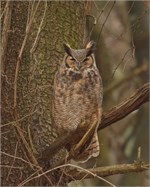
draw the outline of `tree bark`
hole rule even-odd
[[[52,85],[53,77],[58,65],[63,59],[64,52],[62,47],[64,42],[68,42],[74,47],[79,47],[83,44],[84,20],[85,13],[84,6],[85,2],[64,2],[60,1],[54,2],[41,1],[33,2],[29,1],[17,2],[9,2],[11,4],[12,15],[8,15],[4,12],[3,19],[4,21],[2,26],[3,32],[8,33],[8,36],[1,35],[6,44],[2,46],[4,51],[7,45],[7,53],[4,59],[3,67],[2,90],[2,173],[2,186],[16,186],[28,177],[34,173],[42,173],[42,170],[38,164],[37,159],[45,148],[55,140],[56,134],[51,127],[51,107]],[[34,180],[25,185],[36,186],[43,186],[47,184],[51,185],[57,181],[59,174],[53,173],[54,177],[53,178],[50,174],[49,179],[45,174],[41,180]],[[48,163],[51,166],[63,156],[63,152],[57,154],[56,158],[52,159],[50,163]],[[5,26],[6,15],[11,19],[10,28]],[[45,168],[47,163],[42,163],[42,167]],[[4,9],[8,2],[3,5]]]

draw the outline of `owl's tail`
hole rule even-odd
[[[84,162],[88,161],[91,157],[97,157],[99,155],[100,151],[99,141],[98,138],[97,131],[96,131],[92,139],[90,144],[89,145],[78,157],[78,158],[75,159],[75,161],[84,163]]]

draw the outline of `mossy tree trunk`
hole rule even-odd
[[[63,152],[58,154],[55,158],[48,163],[42,163],[43,170],[39,169],[38,159],[42,153],[42,151],[54,141],[56,137],[56,134],[51,127],[51,102],[53,77],[58,65],[63,59],[63,54],[64,54],[62,46],[63,42],[68,42],[74,47],[81,47],[83,42],[85,11],[85,2],[66,1],[28,1],[30,2],[24,1],[21,2],[13,1],[2,2],[2,47],[3,51],[2,66],[2,148],[2,186],[17,186],[34,173],[35,175],[40,174],[46,169],[52,167],[64,156]],[[36,186],[52,185],[56,182],[60,175],[53,173],[53,178],[51,174],[48,177],[45,175],[36,179],[26,183],[25,185]]]

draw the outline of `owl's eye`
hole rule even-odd
[[[73,57],[69,56],[66,58],[66,66],[67,68],[71,68],[75,66],[75,59]]]
[[[89,60],[89,57],[86,57],[83,62],[85,62]]]
[[[83,61],[82,65],[85,67],[86,66],[87,67],[91,67],[93,64],[93,58],[91,56],[87,56]]]

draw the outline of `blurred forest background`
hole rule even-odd
[[[133,91],[149,80],[149,6],[148,1],[118,1],[114,2],[104,1],[96,1],[92,3],[91,14],[96,17],[99,16],[99,20],[95,26],[94,31],[92,33],[92,37],[96,42],[98,39],[98,49],[96,53],[96,60],[102,77],[104,89],[104,93],[103,110],[105,111],[119,103],[132,94]],[[136,159],[138,146],[141,146],[142,152],[142,159],[148,162],[149,160],[149,115],[148,104],[145,104],[144,106],[124,119],[109,127],[99,132],[99,138],[101,146],[101,153],[98,162],[100,166],[110,165],[120,163],[129,163]],[[148,172],[143,174],[135,174],[119,175],[111,177],[111,181],[120,186],[130,186],[134,185],[145,186],[150,186]],[[99,13],[101,9],[105,10],[101,14]]]
[[[2,140],[2,186],[15,186],[19,184],[35,172],[35,167],[30,167],[37,164],[36,155],[41,154],[45,147],[56,139],[56,135],[52,133],[51,124],[50,111],[53,76],[59,64],[62,60],[64,53],[62,45],[66,41],[74,48],[80,48],[91,39],[97,43],[96,57],[96,61],[103,80],[104,92],[103,111],[105,112],[130,96],[134,91],[145,83],[149,81],[149,10],[150,6],[149,1],[65,1],[60,1],[2,1],[2,9],[1,13],[2,27],[2,49],[1,53],[2,85],[2,124],[1,128]],[[106,128],[99,132],[99,137],[101,149],[101,154],[96,160],[92,160],[86,164],[86,168],[97,166],[107,166],[115,164],[128,163],[133,163],[137,156],[138,147],[141,146],[141,156],[145,163],[149,163],[149,105],[145,104],[122,120]],[[118,186],[149,186],[149,171],[141,173],[133,173],[108,177],[107,180]],[[107,186],[101,180],[95,179],[80,180],[82,181],[71,182],[69,186]],[[27,185],[34,186],[42,186],[44,181],[33,180]],[[50,162],[57,162],[57,159]]]
[[[102,76],[104,91],[103,111],[104,111],[118,104],[133,93],[141,85],[149,81],[149,7],[150,5],[148,1],[92,1],[91,6],[90,14],[95,17],[89,17],[89,30],[92,30],[91,37],[93,40],[97,41],[96,61]],[[136,159],[138,146],[141,146],[142,154],[142,159],[148,162],[149,158],[149,105],[145,104],[141,108],[124,119],[109,127],[99,132],[99,137],[101,148],[101,154],[98,160],[98,165],[103,166],[121,163],[128,163],[132,162]],[[119,186],[130,186],[134,185],[143,186],[149,186],[149,172],[142,174],[135,174],[119,175],[111,177],[111,182]],[[90,21],[97,17],[97,23],[93,26]],[[100,185],[99,183],[91,183],[89,181],[85,184]]]

